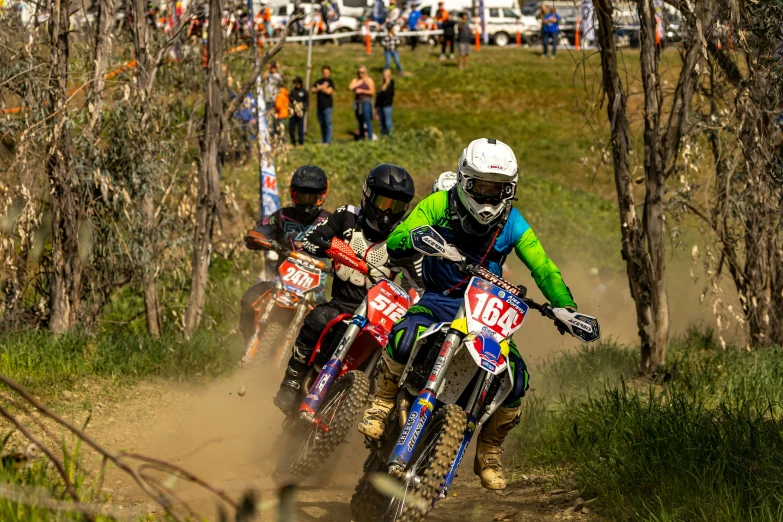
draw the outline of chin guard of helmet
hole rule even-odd
[[[369,268],[365,261],[359,259],[351,247],[344,241],[334,236],[330,244],[330,248],[326,251],[326,255],[333,260],[336,265],[344,265],[358,271],[364,275],[369,274]],[[335,266],[335,269],[339,268]]]

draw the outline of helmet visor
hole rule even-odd
[[[384,214],[395,214],[406,211],[408,207],[408,202],[403,201],[376,194],[374,194],[369,198],[369,202],[373,205],[378,212]]]
[[[498,203],[513,196],[514,188],[512,183],[500,182],[496,182],[478,179],[469,179],[466,184],[465,189],[476,202],[481,203]]]
[[[313,205],[318,206],[322,205],[325,199],[325,193],[311,192],[292,191],[292,199],[295,205]]]

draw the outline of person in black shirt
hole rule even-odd
[[[297,76],[294,80],[294,88],[290,94],[289,129],[291,142],[294,147],[297,143],[297,138],[300,145],[304,145],[304,121],[307,113],[309,98],[307,91],[303,87],[303,83],[302,78]]]
[[[317,95],[317,116],[321,131],[323,144],[330,144],[332,140],[332,122],[333,100],[332,96],[334,89],[334,83],[331,77],[331,68],[327,65],[322,66],[322,78],[316,81],[312,88],[312,92]]]
[[[353,314],[373,284],[368,275],[393,279],[403,271],[414,289],[422,287],[414,259],[391,263],[386,250],[386,238],[403,218],[414,195],[414,181],[406,170],[396,165],[382,164],[371,170],[364,184],[361,208],[348,205],[339,208],[326,220],[316,226],[304,237],[303,248],[305,252],[318,257],[329,257],[333,260],[334,276],[331,292],[332,301],[316,306],[305,318],[294,345],[293,354],[289,360],[285,376],[274,400],[275,405],[287,415],[306,391],[301,389],[309,370],[311,357],[322,333],[329,323],[341,314]],[[332,354],[319,354],[327,360]]]
[[[447,45],[450,45],[450,58],[454,60],[455,29],[456,23],[450,14],[446,12],[445,18],[441,25],[443,31],[442,52],[440,56],[440,60],[444,60],[446,57],[446,51]]]
[[[393,129],[392,114],[392,108],[395,89],[394,81],[391,77],[391,71],[388,67],[383,70],[380,86],[376,94],[375,108],[380,121],[381,135],[390,135]]]

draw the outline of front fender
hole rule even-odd
[[[499,343],[493,337],[482,332],[472,332],[462,341],[476,364],[482,369],[494,375],[499,375],[505,371],[508,366],[507,359],[509,347],[506,341]]]

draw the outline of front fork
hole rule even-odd
[[[296,311],[287,333],[283,342],[279,348],[275,358],[275,367],[281,368],[286,361],[290,358],[290,353],[306,313],[312,310],[311,301],[302,299]]]
[[[365,299],[356,311],[349,325],[335,350],[333,357],[325,364],[305,398],[300,407],[300,416],[312,421],[330,387],[340,373],[343,362],[355,339],[366,325],[367,303]]]
[[[419,437],[430,420],[436,403],[437,391],[441,386],[447,370],[465,334],[451,327],[446,335],[426,385],[415,401],[388,461],[388,468],[391,475],[399,478],[403,475],[419,441]],[[463,319],[464,313],[464,304],[459,310],[454,320]]]
[[[477,421],[484,409],[487,399],[491,399],[489,392],[494,381],[495,377],[492,373],[485,372],[482,380],[477,383],[471,396],[468,402],[468,408],[466,409],[467,421],[467,426],[464,435],[462,444],[455,459],[452,463],[439,495],[436,500],[445,497],[448,489],[456,476],[460,464],[466,450],[471,441],[476,429]]]

